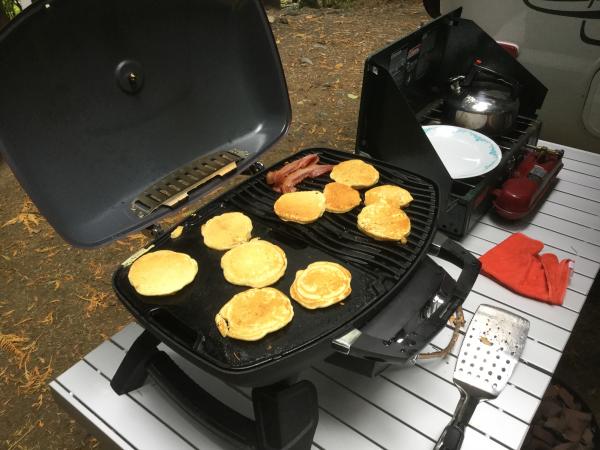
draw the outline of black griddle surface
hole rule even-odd
[[[435,188],[430,182],[387,165],[374,163],[381,175],[380,184],[397,184],[409,190],[416,200],[405,210],[411,219],[412,230],[406,245],[390,242],[376,241],[362,234],[356,227],[356,218],[361,206],[346,214],[325,213],[316,223],[303,225],[281,221],[273,212],[273,204],[279,195],[263,182],[266,171],[253,177],[201,209],[183,221],[184,233],[174,241],[167,234],[155,242],[153,250],[165,249],[186,253],[198,260],[199,272],[193,283],[174,295],[163,297],[143,297],[136,293],[127,280],[128,269],[122,267],[115,273],[114,286],[123,301],[145,327],[156,327],[193,352],[224,368],[246,368],[283,355],[326,336],[354,320],[401,284],[404,277],[429,244],[437,208]],[[288,265],[285,275],[273,286],[288,295],[295,273],[314,261],[330,261],[339,263],[352,272],[352,294],[342,302],[325,309],[309,310],[292,300],[295,316],[290,324],[258,341],[247,342],[221,337],[213,319],[223,305],[234,295],[249,288],[230,284],[225,279],[219,262],[224,252],[205,247],[200,231],[201,225],[214,216],[231,211],[239,211],[249,216],[253,223],[252,235],[280,246],[286,253]],[[287,160],[291,161],[310,153],[319,153],[322,163],[337,163],[357,156],[343,152],[318,149],[300,152]],[[298,186],[299,190],[321,190],[331,179],[327,175],[314,179],[309,179]]]

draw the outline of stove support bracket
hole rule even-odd
[[[122,395],[142,387],[149,374],[159,387],[193,418],[221,437],[231,442],[238,448],[264,450],[310,450],[318,421],[318,406],[316,389],[311,382],[304,380],[291,384],[285,382],[253,389],[252,398],[255,420],[250,419],[225,405],[198,385],[164,352],[156,348],[160,341],[148,331],[144,331],[137,339],[128,351],[111,382],[111,386],[117,394]]]

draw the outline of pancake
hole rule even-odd
[[[183,226],[177,226],[171,233],[170,235],[171,239],[175,239],[179,238],[182,234],[183,230]]]
[[[269,242],[255,238],[249,242],[240,245],[230,250],[223,255],[221,259],[221,266],[226,280],[232,284],[259,288],[271,285],[281,278],[284,274],[287,266],[287,260],[284,251],[279,247]]]
[[[210,248],[218,250],[227,250],[232,248],[249,240],[251,236],[251,232],[253,227],[250,218],[239,212],[228,212],[212,218],[202,225],[201,230],[205,245]]]
[[[326,185],[323,192],[326,202],[326,210],[335,213],[345,213],[351,210],[360,204],[361,200],[359,192],[347,185],[341,183],[333,182]]]
[[[399,208],[407,206],[413,199],[410,192],[398,186],[390,185],[382,185],[373,188],[365,192],[365,205],[369,205],[381,201],[385,201],[391,206]]]
[[[358,216],[357,223],[358,227],[361,231],[369,236],[379,240],[389,240],[406,242],[405,237],[410,233],[410,219],[403,210],[392,206],[385,202],[377,202],[364,207]]]
[[[282,328],[292,320],[294,314],[291,302],[287,296],[277,289],[271,288],[264,288],[260,289],[250,289],[235,295],[224,305],[215,317],[215,322],[219,331],[223,337],[229,337],[246,341],[255,341],[261,339],[267,334]]]
[[[325,210],[325,198],[324,194],[318,191],[301,191],[297,192],[287,193],[280,196],[274,204],[274,211],[282,220],[305,224],[313,222],[322,216]]]
[[[170,250],[161,250],[144,254],[132,263],[129,270],[128,277],[129,282],[138,293],[145,296],[163,296],[172,294],[180,290],[193,281],[198,271],[198,265],[195,259],[184,253],[175,252]]]
[[[345,268],[337,263],[321,261],[309,264],[305,270],[297,271],[295,279],[290,289],[291,297],[307,309],[325,308],[339,302],[349,296],[351,292],[351,273]]]
[[[370,165],[361,160],[355,159],[353,160],[348,160],[340,163],[334,167],[330,175],[331,179],[338,182],[349,186],[358,189],[370,187],[376,184],[379,180],[379,173],[376,168]]]

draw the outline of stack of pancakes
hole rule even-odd
[[[406,238],[410,232],[411,223],[409,218],[402,208],[406,206],[412,201],[412,197],[410,193],[404,189],[398,186],[388,185],[382,185],[369,190],[365,194],[365,207],[362,209],[357,218],[357,226],[362,232],[371,237],[378,240],[386,240],[406,242]]]
[[[290,290],[291,297],[307,309],[325,308],[341,301],[350,295],[351,291],[351,272],[339,264],[331,262],[320,261],[312,263],[304,270],[298,271]]]
[[[263,288],[259,289],[249,289],[233,296],[221,309],[215,318],[216,325],[222,336],[248,341],[254,341],[262,338],[267,334],[281,329],[291,321],[294,314],[292,305],[288,297],[279,290],[272,288]]]

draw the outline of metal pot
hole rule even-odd
[[[517,82],[509,80],[505,77],[489,68],[475,65],[469,75],[453,77],[450,81],[450,92],[445,101],[445,112],[447,121],[458,126],[478,131],[488,135],[498,135],[506,133],[513,127],[519,112],[519,86]]]

